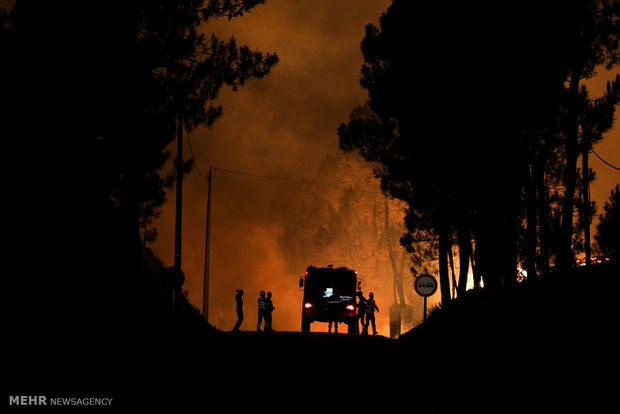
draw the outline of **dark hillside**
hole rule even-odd
[[[105,278],[96,270],[86,275],[76,284],[72,279],[64,279],[61,271],[48,274],[54,283],[37,280],[38,286],[33,282],[3,303],[8,309],[9,322],[7,326],[5,348],[7,359],[3,370],[8,395],[46,395],[50,397],[103,396],[114,397],[119,404],[129,396],[140,394],[155,383],[146,384],[150,380],[160,383],[170,377],[175,365],[187,364],[179,351],[188,345],[217,331],[205,322],[198,309],[192,306],[184,295],[179,292],[176,302],[176,324],[172,324],[172,304],[171,289],[165,286],[162,279],[163,265],[149,249],[141,250],[141,266],[139,272],[119,282],[117,274],[111,273]],[[149,389],[149,396],[157,393],[157,387]]]
[[[41,330],[20,329],[21,337],[9,336],[8,363],[2,373],[9,379],[8,395],[85,396],[113,397],[116,407],[152,408],[198,406],[206,409],[224,402],[228,408],[253,408],[257,403],[294,410],[300,406],[334,412],[343,408],[380,408],[389,413],[389,407],[411,407],[412,412],[490,412],[563,412],[579,406],[582,412],[595,412],[615,395],[618,355],[616,293],[618,289],[618,267],[610,265],[546,275],[535,283],[523,283],[510,290],[472,292],[448,306],[433,312],[424,324],[393,341],[382,337],[277,332],[273,334],[220,332],[204,323],[199,312],[180,295],[178,300],[176,334],[171,335],[169,292],[160,281],[162,267],[155,257],[144,251],[141,280],[127,281],[126,288],[103,299],[100,294],[90,293],[99,305],[107,303],[104,309],[75,308],[72,317]],[[100,321],[110,311],[110,320],[105,324],[87,322]]]
[[[553,273],[545,275],[535,282],[523,283],[511,289],[491,292],[487,290],[472,292],[449,306],[433,312],[424,324],[400,337],[399,346],[416,378],[413,385],[422,392],[439,412],[468,409],[472,412],[561,412],[565,409],[581,407],[584,412],[590,412],[610,401],[615,392],[619,348],[616,332],[619,314],[616,297],[620,283],[618,267],[610,264],[601,264],[588,269],[577,268],[565,273]]]

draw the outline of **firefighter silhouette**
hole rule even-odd
[[[265,323],[267,324],[266,314],[267,306],[267,300],[265,296],[265,291],[261,290],[260,295],[258,299],[258,316],[257,331],[261,331],[261,326],[263,319],[264,317],[265,319]]]
[[[360,333],[359,328],[360,324],[362,328],[362,333],[367,333],[365,324],[366,302],[366,298],[364,298],[363,294],[360,290],[358,293],[357,291],[358,302],[357,304],[358,308],[358,312],[357,316],[359,321],[359,324],[356,323],[356,333]]]
[[[272,323],[272,312],[275,308],[273,305],[271,297],[272,297],[271,291],[267,292],[265,310],[265,331],[273,332]]]
[[[371,322],[373,331],[373,335],[377,335],[376,328],[375,318],[374,311],[379,312],[379,308],[377,306],[375,301],[373,292],[370,291],[368,300],[366,302],[366,314],[365,329],[366,334],[368,331],[368,326]]]
[[[244,291],[241,289],[237,290],[236,291],[235,299],[236,301],[236,305],[237,321],[233,329],[234,332],[240,331],[239,330],[244,318],[243,311],[243,300],[242,298]]]

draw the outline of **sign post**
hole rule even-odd
[[[424,306],[423,321],[427,320],[426,319],[427,301],[427,297],[432,296],[436,291],[438,287],[437,282],[435,278],[429,274],[422,274],[415,279],[414,284],[414,288],[417,293],[424,298]]]
[[[165,286],[171,289],[171,316],[172,332],[176,332],[176,314],[177,300],[176,298],[178,293],[185,280],[185,276],[183,271],[179,267],[174,266],[166,268],[162,271],[162,276],[163,282]]]

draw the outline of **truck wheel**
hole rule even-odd
[[[311,322],[310,318],[303,316],[302,317],[301,331],[304,332],[310,332],[310,326]]]

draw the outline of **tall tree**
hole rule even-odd
[[[148,18],[157,21],[170,21],[165,31],[159,31],[155,34],[157,38],[163,39],[172,45],[171,51],[166,57],[167,63],[159,68],[157,72],[168,91],[173,109],[176,113],[177,134],[175,248],[174,257],[174,265],[181,268],[182,189],[184,166],[182,157],[183,131],[192,129],[200,125],[210,127],[222,112],[221,106],[215,106],[211,103],[216,99],[220,88],[226,83],[235,89],[250,79],[264,77],[279,60],[275,54],[264,55],[260,52],[252,51],[246,46],[238,47],[233,37],[227,42],[219,40],[214,34],[209,38],[199,30],[202,22],[208,22],[212,17],[228,16],[229,20],[265,1],[248,0],[230,1],[211,1],[203,8],[204,0],[194,0],[180,3],[174,9],[163,9]]]
[[[594,178],[594,174],[588,166],[589,153],[594,145],[602,139],[604,133],[613,127],[615,110],[620,98],[620,75],[616,75],[615,79],[607,82],[606,88],[602,97],[595,99],[587,99],[580,115],[580,149],[582,160],[582,170],[580,198],[577,204],[580,212],[578,226],[583,230],[586,265],[590,264],[591,257],[590,244],[590,225],[595,212],[595,204],[589,200],[589,184]],[[582,86],[582,95],[588,96],[586,88]]]
[[[560,247],[558,261],[558,265],[564,268],[570,267],[572,261],[573,214],[576,179],[576,164],[579,152],[578,140],[579,136],[579,122],[580,80],[592,77],[597,67],[603,66],[607,69],[614,67],[620,60],[620,50],[618,46],[620,38],[620,3],[616,0],[580,0],[565,4],[563,8],[566,25],[567,42],[572,45],[568,59],[570,72],[568,82],[566,104],[567,112],[564,183],[565,188],[563,209],[562,214]]]
[[[495,15],[488,13],[485,2],[476,5],[451,2],[440,6],[395,0],[380,20],[380,28],[368,25],[362,47],[365,62],[362,71],[362,86],[368,90],[370,108],[376,115],[361,123],[354,115],[338,129],[343,150],[358,150],[367,160],[380,163],[375,172],[381,178],[384,191],[407,202],[409,215],[422,216],[439,242],[439,267],[443,301],[449,301],[447,247],[456,231],[463,256],[461,263],[465,270],[466,256],[476,257],[476,274],[482,274],[489,289],[516,281],[522,210],[527,211],[527,267],[534,276],[537,237],[535,232],[538,220],[542,262],[547,262],[551,236],[546,213],[550,200],[546,187],[546,171],[551,167],[549,159],[559,148],[558,137],[573,139],[574,119],[579,119],[578,100],[570,100],[573,76],[576,80],[602,62],[613,63],[617,46],[615,39],[617,2],[577,2],[583,7],[552,0],[543,2],[527,1],[512,6],[509,14]],[[576,73],[576,49],[593,59]],[[587,31],[575,33],[576,22],[590,22]],[[588,30],[599,31],[585,47],[582,43]],[[568,163],[562,168],[565,184],[572,165],[566,149]],[[466,244],[469,237],[475,238],[475,253],[471,253]],[[566,188],[563,204],[574,189]],[[419,220],[409,219],[408,224],[419,225]]]
[[[14,245],[30,245],[37,239],[41,258],[27,273],[33,277],[23,279],[25,283],[36,285],[40,294],[34,302],[42,306],[51,303],[49,292],[56,292],[54,305],[66,301],[67,305],[51,307],[60,320],[74,320],[91,314],[110,327],[109,319],[116,314],[124,325],[132,325],[120,309],[142,297],[144,287],[139,282],[140,215],[145,222],[165,200],[165,186],[172,183],[171,177],[161,177],[159,171],[171,155],[167,148],[177,135],[181,113],[184,128],[209,125],[221,114],[221,108],[212,104],[220,88],[226,84],[235,87],[250,79],[265,76],[277,62],[276,55],[254,52],[232,40],[226,42],[201,34],[201,25],[215,17],[235,17],[265,1],[132,0],[125,2],[102,2],[18,0],[9,18],[2,14],[0,52],[3,56],[1,106],[6,108],[0,130],[12,153],[28,155],[28,169],[16,159],[11,162],[23,172],[19,185],[14,189],[19,227]],[[45,278],[50,263],[60,263],[64,269],[62,279]],[[123,296],[116,311],[109,312],[114,297]],[[87,308],[82,317],[71,308]],[[28,253],[22,249],[18,256],[27,261]],[[82,288],[91,295],[80,295]]]
[[[617,262],[620,258],[620,185],[617,184],[612,190],[609,198],[603,208],[605,213],[600,215],[600,221],[597,227],[597,232],[595,238],[601,251],[609,258]]]
[[[443,302],[449,301],[448,251],[458,216],[471,218],[458,220],[461,234],[465,235],[476,227],[480,241],[476,247],[486,263],[486,278],[500,281],[510,279],[510,269],[502,270],[497,257],[512,251],[510,229],[513,225],[515,212],[506,207],[514,203],[518,189],[514,154],[518,154],[516,130],[511,130],[510,108],[519,107],[513,89],[498,91],[493,85],[502,78],[520,79],[508,73],[489,73],[484,66],[506,67],[493,59],[503,59],[502,63],[508,63],[509,55],[490,54],[495,47],[494,39],[485,38],[485,30],[500,30],[492,20],[462,5],[450,3],[450,7],[442,8],[435,5],[396,1],[381,18],[381,30],[369,24],[362,45],[365,61],[362,71],[362,86],[368,89],[371,108],[387,131],[371,142],[360,129],[367,126],[351,121],[340,128],[341,147],[346,150],[358,148],[368,160],[382,162],[377,172],[382,181],[384,190],[408,203],[410,214],[427,217],[427,225],[438,238],[440,281]],[[446,108],[457,97],[466,97],[468,105],[448,114]],[[459,38],[459,44],[447,51],[442,41]],[[453,73],[449,61],[470,62]],[[502,41],[513,42],[508,30],[501,30]],[[473,220],[469,212],[474,212],[486,220]],[[497,101],[506,106],[506,111],[498,112]],[[505,126],[504,138],[493,138]],[[489,156],[483,150],[491,146],[496,150]],[[496,200],[490,200],[487,193],[491,188]],[[408,220],[413,224],[419,220]]]

